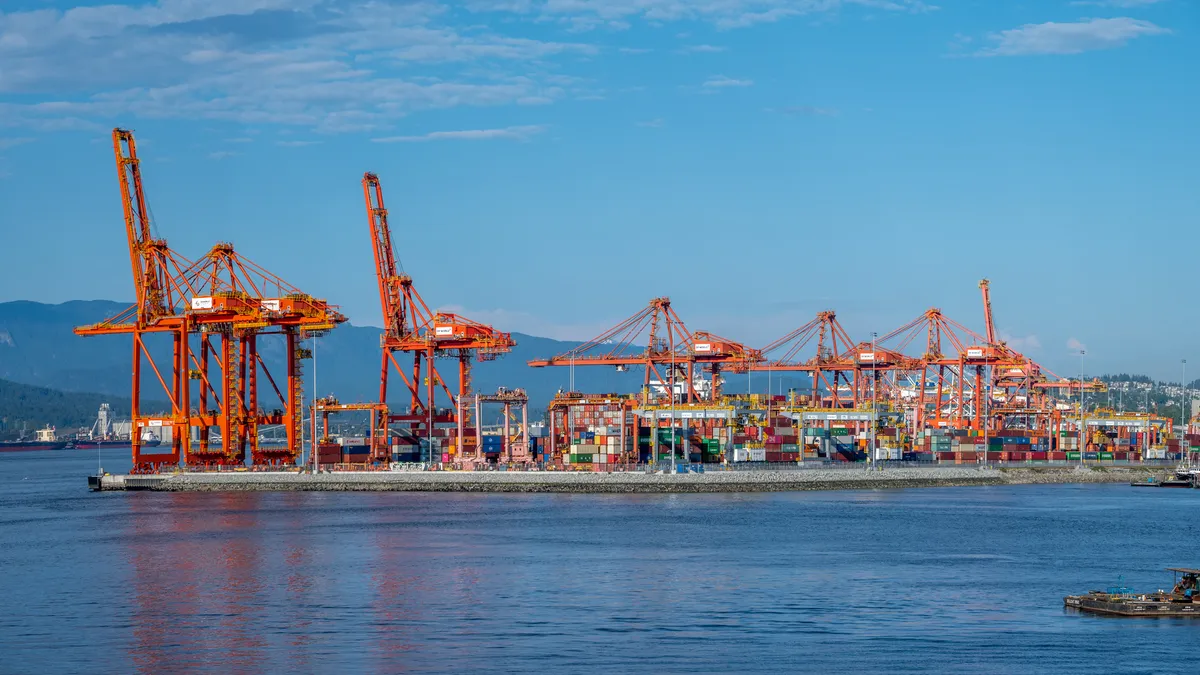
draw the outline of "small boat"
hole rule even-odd
[[[1130,485],[1136,487],[1190,488],[1200,487],[1200,469],[1187,455],[1176,468],[1172,477],[1168,478],[1161,478],[1151,477],[1144,481],[1131,482]]]
[[[1153,593],[1137,594],[1122,586],[1111,587],[1104,591],[1093,590],[1084,595],[1064,596],[1064,607],[1083,612],[1102,615],[1129,617],[1189,617],[1200,616],[1200,569],[1182,568],[1166,568],[1175,575],[1175,584],[1170,592],[1159,590]]]
[[[1195,488],[1194,479],[1190,477],[1181,477],[1177,475],[1175,477],[1163,479],[1151,477],[1144,481],[1139,481],[1131,482],[1130,485],[1134,487],[1150,487],[1173,488]]]

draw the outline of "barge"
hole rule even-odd
[[[1166,568],[1174,574],[1176,579],[1173,589],[1169,592],[1161,590],[1152,593],[1136,594],[1123,587],[1112,587],[1104,591],[1093,590],[1083,595],[1064,596],[1064,607],[1082,612],[1110,616],[1133,617],[1189,617],[1200,616],[1200,593],[1197,588],[1200,569],[1182,568]]]

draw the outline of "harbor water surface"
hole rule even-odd
[[[1171,585],[1165,566],[1200,566],[1197,541],[1200,491],[1132,489],[1121,485],[1054,485],[767,494],[615,495],[332,493],[88,493],[85,475],[96,470],[97,451],[50,451],[0,454],[0,571],[6,602],[0,617],[0,672],[248,672],[388,672],[407,671],[676,672],[1196,672],[1192,649],[1200,620],[1099,618],[1068,613],[1061,596],[1123,582],[1146,591]],[[127,449],[104,449],[105,469],[128,470]]]

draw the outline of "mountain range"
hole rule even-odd
[[[127,336],[78,337],[71,331],[74,327],[98,322],[125,310],[130,303],[97,300],[46,304],[28,301],[0,302],[0,379],[70,392],[89,392],[129,398],[132,340]],[[306,363],[306,399],[313,393],[312,368],[316,368],[316,393],[321,396],[333,395],[343,402],[365,402],[378,398],[381,328],[346,323],[315,342],[315,359]],[[556,391],[568,388],[568,368],[530,368],[525,362],[534,358],[555,356],[579,344],[514,333],[517,345],[512,352],[493,361],[473,363],[473,389],[482,393],[494,392],[497,387],[524,388],[530,396],[530,415],[537,420]],[[592,392],[637,391],[643,375],[638,368],[621,373],[609,367],[575,368],[576,389]],[[280,336],[261,336],[259,351],[272,373],[283,373],[284,342]],[[152,370],[143,367],[143,399],[148,402],[168,400]],[[151,336],[149,349],[159,363],[170,363],[170,348],[167,336]],[[393,373],[390,378],[389,398],[394,406],[408,402],[399,388],[400,378]],[[438,369],[448,382],[456,381],[457,365],[453,358],[438,361]],[[438,405],[449,405],[443,398]]]

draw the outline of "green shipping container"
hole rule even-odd
[[[1080,457],[1080,452],[1066,452],[1067,460],[1079,461]]]
[[[1101,460],[1113,460],[1113,453],[1105,452],[1098,453]]]
[[[832,436],[846,436],[850,434],[850,430],[845,428],[831,428],[830,432]]]
[[[593,454],[571,454],[571,463],[592,463],[593,459]]]

